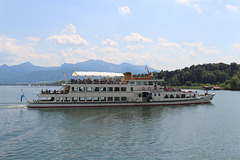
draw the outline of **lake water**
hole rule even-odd
[[[112,108],[91,108],[57,109],[30,109],[26,108],[26,101],[20,102],[21,87],[29,100],[36,99],[41,89],[57,89],[60,87],[33,87],[11,86],[0,86],[0,159],[110,159],[161,159],[165,160],[174,159],[190,160],[209,159],[240,159],[240,92],[236,91],[215,91],[216,95],[210,104],[198,105],[172,106],[136,107]]]

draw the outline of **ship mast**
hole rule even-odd
[[[150,75],[147,65],[145,67],[146,71],[147,69],[148,74],[148,78],[151,78]]]

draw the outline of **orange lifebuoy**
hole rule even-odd
[[[151,87],[148,87],[148,90],[151,90]]]
[[[145,90],[145,87],[142,87],[142,90]]]

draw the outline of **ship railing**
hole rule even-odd
[[[93,80],[95,81],[88,80],[84,81],[86,80],[71,80],[70,84],[129,84],[127,82],[115,81],[108,81],[110,80],[106,81],[101,81]]]
[[[162,89],[166,92],[181,92],[183,91],[179,88],[166,88],[166,87]]]
[[[52,90],[47,90],[43,91],[42,89],[41,94],[67,94],[68,92],[69,91],[61,90],[56,90],[50,91]]]

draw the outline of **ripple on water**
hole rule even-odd
[[[240,107],[236,104],[240,97],[239,92],[225,92],[218,93],[214,99],[213,104],[180,106],[133,107],[115,108],[92,108],[70,109],[27,109],[24,103],[4,104],[0,104],[0,159],[240,159],[240,154],[239,150],[240,146],[240,130],[238,126],[240,125]],[[231,97],[235,97],[235,102],[231,104]]]

